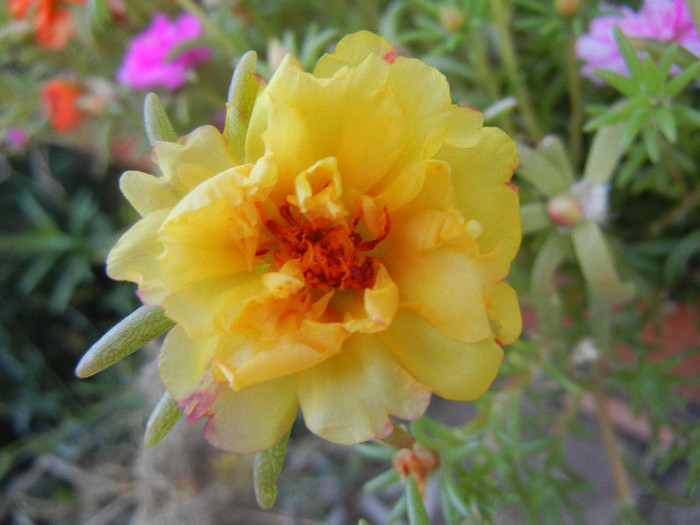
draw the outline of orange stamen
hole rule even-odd
[[[292,213],[291,204],[283,204],[279,210],[280,215],[287,225],[266,218],[259,206],[266,230],[277,240],[276,247],[258,249],[256,255],[261,256],[272,252],[276,269],[292,259],[298,261],[305,278],[307,287],[314,288],[324,292],[333,289],[372,288],[374,283],[378,261],[364,252],[371,250],[387,236],[389,228],[388,214],[385,209],[386,221],[384,231],[380,237],[366,241],[355,230],[361,218],[357,217],[348,228],[324,218],[307,220]]]

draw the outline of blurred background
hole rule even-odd
[[[117,189],[120,173],[130,169],[153,171],[142,113],[146,93],[157,92],[180,136],[207,122],[223,127],[224,105],[233,68],[246,50],[258,51],[260,76],[268,79],[286,53],[293,53],[307,70],[345,34],[365,29],[384,35],[404,55],[420,58],[448,76],[454,102],[483,111],[486,125],[502,126],[518,144],[521,162],[514,179],[521,196],[524,241],[508,282],[519,291],[525,323],[523,338],[507,349],[504,367],[491,392],[473,404],[433,401],[427,417],[411,427],[419,441],[441,452],[441,466],[428,480],[425,503],[432,522],[452,524],[637,523],[690,525],[700,522],[697,488],[700,472],[700,122],[698,6],[670,0],[631,2],[500,0],[200,0],[8,0],[0,11],[0,524],[234,524],[395,523],[406,522],[402,483],[391,463],[392,451],[380,445],[340,447],[311,436],[301,422],[294,428],[275,506],[267,512],[257,506],[251,482],[252,459],[219,452],[202,440],[200,425],[181,423],[154,449],[143,446],[144,423],[164,389],[155,369],[158,341],[93,378],[78,380],[73,371],[83,352],[113,325],[139,306],[132,284],[111,281],[104,273],[105,254],[137,216]],[[617,37],[608,18],[618,21]]]

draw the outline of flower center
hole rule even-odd
[[[337,224],[326,218],[308,220],[298,214],[294,215],[290,204],[284,204],[280,209],[280,215],[287,224],[263,218],[266,229],[277,241],[272,248],[259,248],[256,255],[260,256],[271,252],[277,265],[281,266],[286,262],[292,260],[298,261],[307,286],[324,292],[333,289],[371,288],[374,284],[378,261],[372,257],[362,253],[371,250],[387,236],[389,229],[389,218],[385,209],[386,224],[383,234],[376,239],[365,241],[356,230],[361,217],[356,217],[349,227]]]

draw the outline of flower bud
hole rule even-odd
[[[583,214],[583,210],[579,201],[572,195],[568,193],[563,193],[554,196],[547,202],[547,213],[551,220],[559,226],[567,228],[571,227],[579,221]]]
[[[573,16],[579,12],[580,8],[580,0],[554,0],[554,9],[556,13],[564,17],[569,17]]]
[[[456,7],[452,6],[441,6],[439,14],[440,23],[445,30],[451,33],[458,31],[464,25],[465,17],[463,11]]]

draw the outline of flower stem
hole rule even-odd
[[[565,61],[565,69],[568,82],[571,114],[569,121],[569,151],[570,157],[575,168],[577,168],[581,159],[582,143],[583,106],[582,99],[581,78],[578,71],[575,47],[576,36],[573,31],[573,28],[569,27],[567,38]]]
[[[602,374],[600,362],[595,362],[593,369],[593,393],[595,401],[597,422],[600,428],[605,450],[607,455],[616,491],[617,499],[623,509],[631,507],[632,503],[631,491],[629,482],[619,449],[619,445],[616,437],[608,408],[608,401],[602,383]]]
[[[525,127],[531,139],[538,141],[543,137],[533,109],[529,92],[521,79],[518,67],[514,44],[510,31],[510,11],[504,4],[504,0],[489,0],[490,7],[496,32],[499,40],[501,57],[506,75],[514,89]]]

